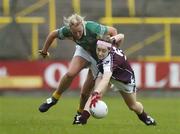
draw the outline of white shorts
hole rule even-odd
[[[111,78],[110,82],[112,82],[110,83],[114,85],[114,91],[122,91],[126,93],[135,93],[137,89],[136,90],[136,86],[135,81],[133,81],[130,83],[126,84],[119,81],[115,80]]]
[[[97,63],[95,59],[85,50],[80,46],[78,45],[76,45],[76,49],[73,57],[78,56],[79,56],[85,59],[90,63],[89,67],[91,70],[93,74],[94,80],[96,77],[98,72]]]

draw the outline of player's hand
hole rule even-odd
[[[121,34],[120,32],[120,34],[110,37],[110,41],[112,44],[113,45],[118,48],[120,47],[120,44],[122,44],[124,40],[124,34]]]
[[[44,58],[49,57],[50,53],[49,55],[49,52],[44,53],[43,50],[39,50],[38,53]]]
[[[116,39],[114,38],[110,38],[109,41],[112,45],[115,45],[116,43]]]
[[[100,94],[97,92],[93,92],[91,96],[91,98],[90,109],[92,106],[95,107],[97,102],[99,102],[97,101],[101,99],[101,98]]]

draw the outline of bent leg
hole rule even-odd
[[[122,92],[120,92],[123,98],[129,109],[133,111],[138,114],[141,114],[143,111],[143,105],[139,102],[136,101],[136,93],[127,93],[120,91]]]
[[[87,61],[83,58],[79,56],[74,56],[72,60],[69,67],[68,71],[63,77],[60,82],[58,87],[54,93],[53,94],[51,98],[47,99],[47,101],[40,105],[39,110],[41,112],[45,112],[54,105],[56,104],[61,95],[70,85],[75,76],[85,67],[88,65],[88,61]]]
[[[74,56],[71,62],[67,72],[62,78],[57,89],[56,90],[54,94],[56,94],[61,95],[68,87],[69,89],[69,87],[72,82],[72,81],[77,75],[80,71],[88,65],[88,61],[87,61],[83,58],[79,56],[75,56],[75,58]]]
[[[140,120],[147,125],[156,125],[156,123],[154,119],[146,113],[144,111],[143,105],[139,102],[136,101],[136,93],[127,93],[120,91],[122,92],[120,92],[125,102],[129,108],[131,110],[135,112]]]

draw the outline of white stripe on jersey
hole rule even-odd
[[[112,72],[111,67],[112,67],[111,63],[112,65],[110,53],[103,61],[103,67],[104,73],[107,72]]]

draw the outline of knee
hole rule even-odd
[[[73,79],[77,74],[71,72],[67,72],[65,75],[65,77],[67,77],[69,79]]]

